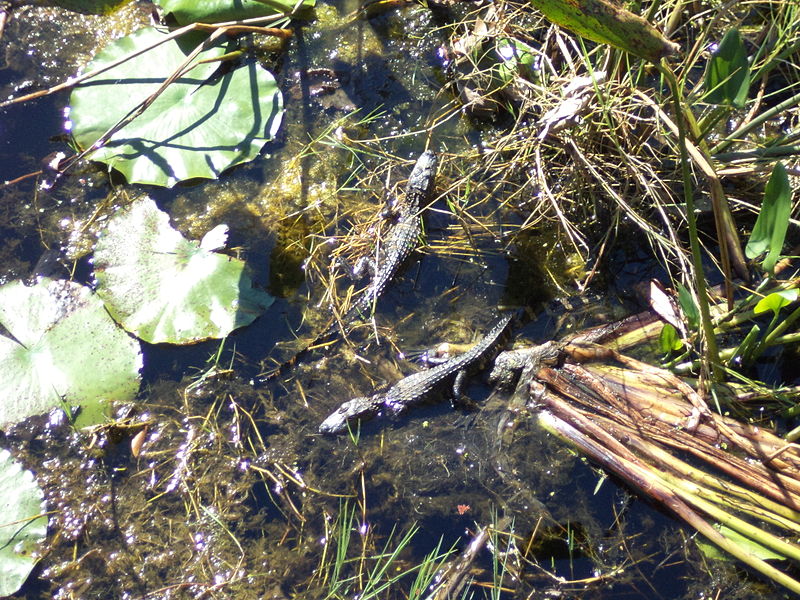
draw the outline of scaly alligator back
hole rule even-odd
[[[406,259],[415,249],[421,233],[420,215],[433,190],[438,160],[434,152],[426,151],[418,159],[408,179],[405,195],[396,208],[398,214],[397,221],[388,233],[385,239],[379,241],[378,256],[374,277],[368,288],[348,311],[342,320],[346,326],[363,316],[370,314],[375,302],[395,276]]]
[[[344,403],[319,426],[319,432],[335,434],[346,431],[348,423],[357,420],[366,420],[373,417],[383,410],[393,414],[398,414],[413,406],[424,402],[447,381],[456,377],[458,373],[471,367],[482,361],[493,350],[513,319],[513,314],[508,314],[501,318],[479,343],[468,351],[433,368],[415,373],[402,379],[386,391],[367,397],[358,397]]]
[[[438,159],[433,152],[427,151],[422,153],[416,162],[407,182],[405,194],[394,207],[398,215],[397,221],[389,230],[384,240],[380,240],[375,267],[375,275],[365,291],[345,314],[341,321],[342,325],[347,328],[360,317],[369,314],[378,298],[394,278],[403,263],[415,248],[421,232],[420,216],[434,189]],[[253,384],[257,386],[283,374],[317,346],[334,336],[339,329],[339,321],[333,318],[328,326],[308,344],[289,359],[270,372],[255,378]]]

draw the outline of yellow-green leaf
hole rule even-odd
[[[659,337],[659,342],[660,348],[663,353],[668,355],[674,351],[680,351],[683,347],[683,342],[680,338],[674,326],[668,323],[666,323],[663,327]]]
[[[550,20],[560,26],[588,39],[601,43],[608,44],[650,61],[657,62],[664,57],[676,53],[679,46],[665,38],[656,28],[643,18],[611,3],[601,0],[531,0],[532,4]]]
[[[754,308],[754,314],[761,314],[770,310],[776,315],[784,307],[796,301],[800,292],[795,288],[794,288],[771,293],[759,301]]]

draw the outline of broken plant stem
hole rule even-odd
[[[546,401],[547,409],[538,413],[538,421],[544,428],[573,445],[602,466],[621,477],[626,482],[663,505],[712,542],[749,566],[796,593],[800,593],[800,582],[782,572],[721,533],[702,517],[698,510],[731,524],[740,525],[740,520],[695,496],[672,488],[659,471],[636,457],[614,438],[608,439],[608,434],[590,419],[564,402],[550,396],[550,401]]]
[[[666,79],[672,92],[676,123],[678,128],[679,142],[683,180],[684,195],[691,253],[694,270],[694,279],[696,295],[701,317],[701,324],[706,344],[706,362],[711,379],[716,382],[723,381],[718,349],[709,307],[695,214],[695,209],[686,141],[686,129],[684,116],[684,108],[679,84],[674,74],[663,60],[658,67]]]

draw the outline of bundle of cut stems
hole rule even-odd
[[[777,555],[788,561],[800,561],[800,545],[794,542],[800,537],[800,446],[786,442],[768,430],[711,412],[700,396],[686,383],[669,372],[634,360],[606,347],[586,345],[565,345],[565,359],[560,367],[542,366],[521,379],[517,392],[535,400],[540,423],[645,496],[663,506],[728,553],[775,582],[800,594],[800,583],[761,557],[764,553],[753,548],[768,549],[770,557]],[[693,465],[679,457],[693,457]]]

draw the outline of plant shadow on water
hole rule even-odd
[[[444,74],[434,58],[448,36],[429,10],[406,5],[365,21],[340,18],[358,8],[351,2],[317,7],[318,21],[299,30],[280,64],[286,97],[299,85],[298,101],[287,105],[284,131],[268,149],[274,156],[232,169],[221,181],[157,191],[135,186],[113,190],[106,175],[90,166],[55,190],[21,201],[20,186],[0,191],[0,231],[5,231],[3,279],[27,276],[44,247],[65,248],[70,259],[85,261],[97,229],[92,217],[98,203],[109,213],[143,192],[155,198],[185,235],[194,240],[221,222],[232,227],[231,247],[241,247],[257,283],[279,298],[254,324],[225,338],[188,347],[147,346],[143,389],[135,405],[116,408],[112,424],[77,433],[59,411],[33,419],[4,433],[2,439],[36,474],[49,502],[51,539],[25,593],[30,598],[358,598],[377,568],[407,531],[419,527],[380,577],[387,581],[407,570],[412,574],[377,597],[406,598],[414,570],[429,554],[464,548],[480,527],[499,523],[497,537],[473,565],[474,596],[527,598],[549,593],[585,598],[693,597],[713,589],[735,597],[754,597],[763,590],[721,562],[710,566],[676,523],[607,479],[585,461],[540,429],[528,413],[509,413],[508,393],[494,391],[477,375],[466,389],[478,410],[452,409],[447,402],[421,408],[397,420],[381,419],[361,425],[352,436],[327,437],[317,433],[320,422],[344,401],[401,378],[417,368],[397,355],[444,341],[471,342],[491,324],[499,306],[526,306],[539,316],[515,335],[544,343],[565,327],[574,330],[609,319],[621,307],[609,297],[660,270],[654,260],[631,267],[642,251],[635,241],[610,260],[601,313],[567,325],[543,309],[572,281],[569,244],[554,226],[525,230],[525,216],[475,173],[476,191],[448,188],[470,165],[445,164],[426,226],[426,249],[415,254],[379,303],[375,317],[260,390],[248,381],[288,353],[277,341],[311,337],[330,316],[323,278],[335,248],[328,240],[375,223],[381,200],[405,180],[409,159],[424,147],[423,137],[402,135],[425,128],[428,118],[450,100],[438,92]],[[16,159],[4,160],[2,176],[9,179],[36,168],[28,159],[47,153],[43,141],[56,134],[57,99],[12,109]],[[432,145],[445,154],[467,151],[467,141],[492,137],[485,124],[456,122],[438,127]],[[328,69],[336,79],[314,89],[308,72]],[[20,28],[6,31],[6,43],[22,45]],[[626,312],[637,309],[634,293],[625,294]],[[358,141],[372,137],[395,138],[383,145]],[[140,451],[130,444],[140,432],[145,437]],[[53,23],[72,15],[56,11]]]

